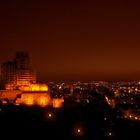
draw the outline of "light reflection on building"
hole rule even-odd
[[[25,86],[21,86],[19,89],[22,91],[46,91],[46,93],[49,89],[47,84],[29,84]]]
[[[38,97],[36,101],[37,103],[37,105],[44,107],[48,105],[50,105],[51,101],[51,99],[49,95],[43,95],[45,96],[41,95],[43,96]]]

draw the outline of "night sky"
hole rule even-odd
[[[0,63],[14,58],[16,51],[28,51],[31,58],[33,67],[37,72],[40,79],[48,81],[58,80],[129,80],[140,79],[140,2],[135,0],[62,0],[47,0],[43,1],[39,0],[4,0],[0,2]]]

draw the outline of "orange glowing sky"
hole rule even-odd
[[[45,80],[117,80],[124,79],[122,80],[140,79],[140,13],[139,2],[135,0],[116,0],[118,1],[110,0],[51,0],[41,1],[31,0],[30,2],[27,0],[22,1],[16,0],[7,0],[0,3],[0,62],[11,59],[14,57],[16,51],[28,51],[32,60],[32,64],[34,68],[38,72],[40,79]]]

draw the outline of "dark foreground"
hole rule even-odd
[[[140,139],[140,126],[139,122],[131,122],[127,120],[121,119],[116,117],[114,111],[107,109],[106,111],[101,108],[97,106],[91,105],[84,105],[77,104],[65,107],[59,109],[54,109],[50,107],[42,108],[35,106],[31,107],[23,106],[16,106],[12,105],[0,106],[1,109],[0,114],[0,129],[1,137],[7,139],[5,138],[18,139],[33,139],[35,138],[40,140],[43,139],[70,139],[89,139],[98,140],[105,139],[107,140],[112,139],[116,140],[123,139],[123,140],[132,138],[135,139]]]

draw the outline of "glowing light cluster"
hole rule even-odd
[[[134,121],[140,121],[140,115],[134,113],[130,113],[132,112],[128,110],[129,111],[124,111],[124,115],[125,113],[124,118]]]
[[[17,99],[17,103],[21,103],[27,105],[38,105],[44,107],[50,104],[51,103],[51,99],[49,95],[47,94],[40,94],[42,93],[39,94],[35,93],[37,94],[30,93],[32,94],[22,94],[21,98],[21,102],[20,100],[18,101]]]
[[[119,90],[116,90],[114,93],[115,97],[120,97],[121,93],[120,94]]]
[[[45,84],[28,84],[30,85],[22,86],[21,85],[20,90],[25,91],[48,91],[48,86]]]
[[[8,104],[8,102],[4,100],[2,100],[2,104],[4,105]]]
[[[15,105],[20,105],[21,103],[21,98],[17,98],[15,102]]]
[[[59,98],[54,98],[52,102],[53,103],[53,107],[56,108],[61,108],[64,101],[63,99]]]
[[[45,95],[47,96],[40,96],[37,100],[37,104],[43,107],[44,107],[50,104],[51,99],[49,95]]]
[[[27,105],[33,105],[34,103],[34,99],[32,95],[30,95],[22,99],[22,103],[26,104]]]
[[[105,99],[108,104],[109,105],[113,108],[115,108],[116,105],[114,99],[110,100],[112,99],[110,99],[106,96],[105,95]]]

